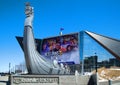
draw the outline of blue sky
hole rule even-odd
[[[50,36],[55,36],[59,34],[59,30],[61,27],[64,28],[63,34],[78,32],[82,30],[86,30],[94,32],[100,34],[108,36],[115,38],[120,39],[120,0],[0,0],[0,48],[0,72],[3,71],[8,71],[8,67],[9,63],[10,62],[12,66],[24,61],[24,55],[16,39],[15,40],[15,36],[23,36],[24,24],[25,14],[24,16],[25,1],[29,1],[34,8],[34,11],[35,15],[33,24],[34,28],[34,34],[36,38],[44,38]]]

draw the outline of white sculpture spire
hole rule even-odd
[[[31,7],[29,2],[27,2],[26,5],[25,11],[26,17],[25,22],[25,26],[31,26],[32,28],[32,23],[34,15],[33,8],[34,7]]]

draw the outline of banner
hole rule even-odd
[[[53,60],[51,61],[56,60],[59,62],[68,63],[79,64],[80,62],[79,56],[79,52],[78,37],[78,33],[76,33],[74,34],[65,35],[61,36],[55,37],[44,39],[43,40],[42,44],[41,55],[48,59]]]

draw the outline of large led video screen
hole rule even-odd
[[[75,34],[71,34],[59,36],[50,38],[43,39],[41,49],[41,55],[48,59],[52,60],[52,61],[56,60],[60,63],[63,62],[61,63],[75,64],[79,64],[80,62],[79,49],[78,40],[79,42],[78,37],[78,33],[73,33]]]

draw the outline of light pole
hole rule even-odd
[[[96,54],[96,52],[94,58],[95,56],[95,63],[96,75],[96,85],[99,85],[99,77],[97,68],[98,56]]]
[[[98,55],[97,57],[96,52],[94,58],[95,56],[95,64],[96,74],[98,71],[97,72],[97,67]]]
[[[12,74],[10,73],[11,63],[9,63],[9,64],[9,74]]]

